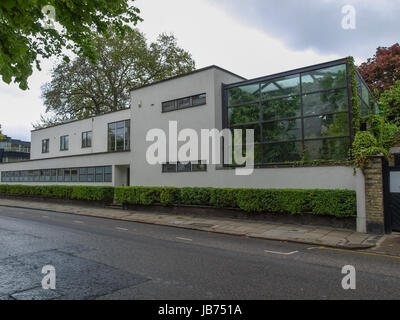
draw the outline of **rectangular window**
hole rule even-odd
[[[42,153],[48,153],[49,151],[49,139],[43,139],[42,142]]]
[[[82,148],[87,148],[92,146],[92,131],[88,131],[86,132],[82,132]]]
[[[199,162],[195,163],[192,162],[192,168],[191,168],[193,172],[198,172],[207,171],[207,165],[206,163],[202,163],[200,160]]]
[[[65,151],[69,149],[69,136],[67,135],[63,136],[61,136],[60,139],[60,151]]]
[[[168,101],[162,102],[162,112],[167,112],[182,109],[198,106],[206,104],[206,95],[207,94],[204,93],[196,95]]]
[[[164,163],[166,164],[162,164],[162,172],[175,172],[177,171],[177,167],[176,163]]]
[[[126,151],[130,150],[130,120],[121,121],[108,124],[108,152],[119,151]]]

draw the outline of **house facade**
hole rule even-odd
[[[18,140],[19,139],[13,139],[5,135],[0,141],[0,163],[5,163],[21,161],[26,160],[30,158],[30,142]]]
[[[1,183],[38,185],[49,184],[128,186],[176,186],[221,187],[327,189],[348,189],[357,191],[357,230],[366,232],[365,187],[364,175],[359,170],[353,175],[353,168],[345,164],[353,137],[351,96],[352,91],[347,58],[331,62],[249,80],[216,66],[211,66],[131,90],[131,108],[90,118],[32,131],[31,154],[30,160],[17,163],[0,164]],[[146,156],[147,150],[154,142],[145,140],[149,131],[157,128],[169,133],[171,121],[176,123],[178,132],[189,127],[200,135],[202,129],[254,129],[254,172],[248,176],[237,175],[233,165],[209,163],[200,158],[188,163],[167,160],[163,163],[150,164]],[[361,77],[357,74],[357,90],[361,103],[361,112],[366,115],[375,108],[375,103]],[[323,161],[317,166],[297,166],[292,164],[304,160]],[[186,143],[167,137],[167,151],[171,143],[176,143],[178,148]]]

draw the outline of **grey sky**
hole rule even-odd
[[[278,38],[287,46],[295,50],[301,50],[310,48],[325,54],[333,53],[343,56],[352,55],[367,58],[373,54],[377,46],[389,46],[399,41],[400,19],[400,0],[394,0],[263,0],[211,0],[218,4],[239,20],[262,30],[266,33]],[[356,30],[344,30],[341,26],[341,22],[344,16],[341,11],[343,5],[353,5],[356,10]]]

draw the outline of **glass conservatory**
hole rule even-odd
[[[255,164],[264,165],[297,161],[302,159],[311,160],[331,160],[340,161],[348,159],[349,150],[353,137],[352,116],[351,82],[347,58],[335,61],[227,85],[223,86],[223,93],[224,127],[234,129],[254,129],[254,140]],[[356,79],[361,112],[363,116],[376,111],[376,104],[373,98],[361,76],[357,72]]]

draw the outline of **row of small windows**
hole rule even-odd
[[[1,173],[1,182],[112,182],[112,166],[99,166],[97,167],[64,168],[54,169],[26,170],[14,171],[5,171]]]
[[[86,131],[88,132],[82,132],[82,148],[91,147],[92,136],[92,132],[90,131]],[[60,137],[60,151],[65,151],[69,150],[69,135],[65,135]],[[42,153],[48,153],[49,151],[49,139],[43,139],[42,142]]]
[[[167,162],[169,163],[162,164],[162,172],[166,173],[171,172],[202,172],[207,171],[207,164],[199,162],[198,163],[190,162],[181,162],[173,163]]]
[[[122,120],[124,121],[113,122],[108,124],[108,151],[126,151],[130,150],[130,120]],[[81,133],[81,148],[87,148],[92,147],[92,131],[86,131]],[[69,150],[69,135],[65,135],[60,137],[60,151],[64,151]],[[50,139],[42,139],[42,153],[48,153],[49,151]]]
[[[166,112],[178,110],[192,107],[199,106],[206,104],[206,94],[205,93],[187,97],[168,101],[162,103],[162,112]]]

